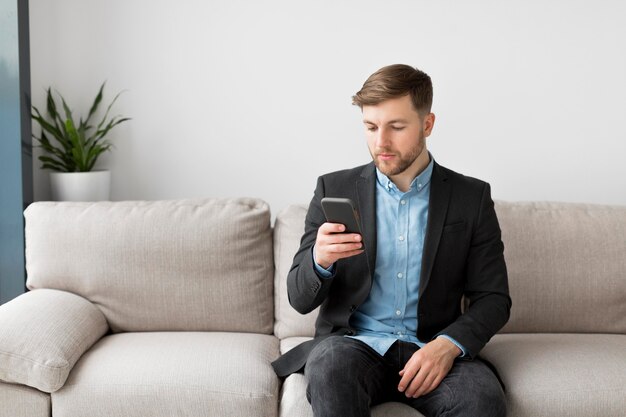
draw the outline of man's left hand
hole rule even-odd
[[[456,345],[446,338],[438,337],[427,344],[422,348],[415,352],[400,372],[401,379],[398,386],[398,390],[405,393],[406,396],[416,398],[429,393],[437,387],[449,372],[453,365],[454,359],[460,355],[461,351]]]

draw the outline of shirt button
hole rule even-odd
[[[404,241],[404,236],[400,236],[397,238],[401,241]]]
[[[397,274],[398,279],[399,278],[402,278],[403,276],[403,275],[401,272]]]
[[[406,201],[404,200],[400,200],[400,204],[403,205],[407,204],[406,203]]]
[[[422,184],[421,183],[417,185],[419,186],[417,187],[422,188]]]
[[[400,310],[396,310],[396,315],[399,316],[401,315],[401,311]]]

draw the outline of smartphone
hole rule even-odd
[[[334,198],[324,197],[321,201],[323,211],[328,222],[333,223],[338,223],[343,224],[346,228],[345,233],[353,233],[362,234],[359,225],[359,216],[354,204],[349,198]]]

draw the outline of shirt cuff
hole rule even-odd
[[[437,337],[442,337],[450,341],[462,351],[461,355],[458,357],[464,357],[467,355],[466,350],[463,346],[454,339],[452,337],[445,335],[442,334]]]
[[[330,278],[332,275],[334,267],[334,263],[326,269],[321,266],[316,262],[315,257],[315,244],[312,249],[312,255],[314,267],[319,276],[323,278]]]

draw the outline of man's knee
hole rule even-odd
[[[471,378],[465,381],[465,386],[458,386],[454,387],[454,396],[456,400],[454,407],[461,411],[459,415],[468,416],[495,417],[505,417],[506,413],[506,400],[504,392],[499,381],[493,372],[483,363],[476,361],[467,365],[476,368],[471,374]]]
[[[384,383],[385,367],[382,357],[362,342],[354,339],[341,336],[331,336],[320,342],[310,353],[305,368],[305,376],[308,380],[307,389],[307,398],[313,407],[313,411],[317,415],[348,416],[357,415],[367,415],[372,401],[378,401],[378,397],[382,395]]]
[[[341,375],[349,365],[350,361],[355,353],[353,347],[348,339],[341,336],[332,336],[322,340],[310,353],[305,368],[305,374],[309,380],[322,376],[326,378],[331,374],[335,373]]]
[[[311,352],[307,360],[304,372],[310,386],[314,386],[318,392],[337,389],[349,384],[352,390],[359,385],[371,384],[371,372],[381,372],[384,367],[380,356],[374,351],[362,342],[354,339],[341,336],[331,336],[321,341]]]

